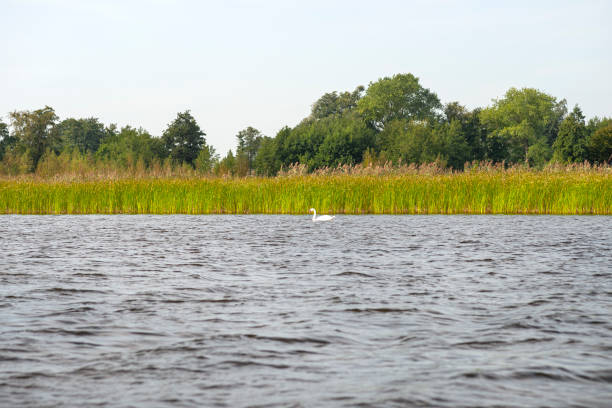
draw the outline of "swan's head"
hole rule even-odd
[[[316,210],[314,208],[310,208],[309,211],[309,212],[313,212]]]

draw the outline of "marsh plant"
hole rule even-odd
[[[297,165],[280,172],[277,177],[222,177],[202,176],[189,167],[163,168],[149,171],[134,169],[125,173],[79,172],[45,177],[38,175],[0,178],[0,212],[28,214],[113,214],[117,213],[144,214],[305,214],[311,206],[330,214],[612,214],[612,167],[587,165],[551,166],[537,171],[524,166],[505,167],[488,163],[472,163],[461,173],[434,165],[381,166],[343,166],[321,169],[311,174],[302,166]]]

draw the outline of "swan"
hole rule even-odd
[[[315,222],[326,221],[330,221],[334,219],[335,217],[336,216],[322,215],[321,215],[317,217],[316,210],[313,208],[312,208],[308,211],[314,213],[313,216],[312,221]]]

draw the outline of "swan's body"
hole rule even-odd
[[[334,219],[335,217],[336,216],[322,215],[321,215],[317,217],[316,210],[313,208],[312,207],[309,211],[309,212],[314,212],[312,220],[313,222],[330,221]]]

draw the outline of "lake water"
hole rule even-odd
[[[86,406],[191,407],[449,406],[564,406],[609,407],[612,400],[612,217],[494,216],[340,216],[331,223],[313,224],[308,216],[4,216],[0,217],[0,407],[82,407]]]

